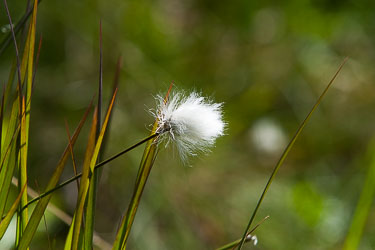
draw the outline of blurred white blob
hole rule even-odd
[[[207,98],[200,96],[197,92],[193,92],[188,96],[183,93],[171,93],[168,102],[164,104],[164,98],[160,96],[156,97],[159,104],[158,109],[153,114],[157,120],[159,125],[156,131],[161,134],[160,141],[166,141],[167,146],[169,142],[173,142],[176,146],[180,156],[183,162],[187,162],[188,156],[193,156],[201,152],[205,153],[209,152],[209,148],[213,146],[217,138],[224,134],[224,129],[226,124],[223,120],[222,113],[222,103],[214,103]]]
[[[286,137],[281,127],[272,120],[267,118],[263,118],[255,122],[250,132],[251,138],[253,143],[257,149],[265,153],[272,154],[278,154],[285,147],[286,141]]]
[[[11,31],[11,25],[9,24],[8,24],[1,26],[1,28],[0,29],[2,33],[7,33]],[[14,24],[13,27],[14,29]]]
[[[253,241],[254,246],[257,245],[258,241],[257,236],[249,234],[250,235],[247,235],[246,239],[249,240]]]

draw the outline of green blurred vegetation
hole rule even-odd
[[[238,1],[148,1],[144,0],[60,1],[43,0],[38,8],[37,37],[44,36],[33,94],[29,149],[29,186],[43,190],[67,142],[64,118],[72,128],[76,126],[86,107],[97,91],[99,60],[99,19],[103,25],[104,99],[109,102],[118,56],[123,56],[120,84],[105,156],[111,155],[147,136],[154,120],[146,111],[156,105],[153,95],[166,92],[170,82],[175,82],[175,89],[196,89],[218,102],[224,102],[225,116],[228,123],[227,135],[220,139],[211,154],[193,159],[190,167],[183,166],[172,148],[162,150],[151,173],[130,237],[129,249],[213,249],[241,237],[262,190],[281,152],[345,56],[350,58],[322,104],[315,113],[280,170],[255,220],[271,216],[256,232],[259,242],[258,246],[245,245],[245,249],[338,249],[342,247],[371,161],[366,152],[374,136],[375,80],[375,2],[347,0],[341,1]],[[97,201],[96,230],[103,238],[112,244],[121,217],[129,202],[143,148],[142,146],[104,168]],[[69,227],[54,217],[47,214],[48,232],[53,249],[61,249]],[[55,194],[53,202],[72,215],[75,207],[77,187],[72,184]],[[375,249],[375,210],[372,204],[360,244],[360,249]],[[15,51],[11,45],[0,58],[1,84],[6,82]],[[25,11],[26,1],[8,1],[13,20],[19,20]],[[48,249],[47,232],[42,224],[39,233],[32,243],[32,249]],[[76,159],[81,165],[89,129],[87,126],[75,149]],[[5,7],[0,4],[1,39],[7,35]],[[74,174],[71,162],[63,174],[64,180]]]

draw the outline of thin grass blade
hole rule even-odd
[[[5,98],[5,86],[4,84],[2,95],[1,101],[0,114],[0,159],[1,157],[1,151],[2,147],[3,131],[4,115]]]
[[[348,233],[345,240],[343,249],[345,250],[358,249],[360,242],[366,223],[374,198],[375,192],[375,141],[374,138],[369,147],[369,152],[371,157],[371,161],[366,175],[366,179],[363,185],[362,191],[359,198],[351,223]]]
[[[28,247],[45,212],[47,206],[53,194],[50,194],[40,199],[33,212],[30,218],[19,244],[19,249],[24,249]],[[69,157],[69,145],[67,145],[59,162],[47,186],[46,190],[50,190],[56,187],[57,184],[64,169],[66,161]],[[91,104],[90,104],[73,135],[71,140],[71,144],[74,145],[77,139],[86,120],[88,114],[91,108]]]
[[[2,214],[4,211],[11,181],[16,163],[17,158],[16,157],[16,139],[19,132],[19,128],[18,124],[19,120],[19,107],[18,105],[19,103],[16,97],[13,103],[12,110],[10,115],[10,119],[7,128],[7,132],[5,136],[4,142],[4,146],[1,150],[1,155],[0,178],[0,210]]]
[[[21,72],[21,78],[23,75],[26,79],[26,101],[24,95],[22,101],[21,118],[20,141],[20,168],[19,173],[20,187],[25,186],[27,189],[27,160],[28,154],[29,134],[31,95],[32,86],[34,71],[34,65],[35,35],[36,27],[37,7],[38,5],[37,0],[34,0],[33,11],[31,20],[29,25],[28,34],[26,41],[24,52],[23,62],[27,63],[22,63]],[[20,231],[19,235],[21,235],[25,229],[28,222],[28,209],[23,209],[20,214],[20,219],[21,225],[18,230]],[[20,205],[20,208],[24,207],[28,202],[27,192],[23,192]],[[20,83],[24,82],[23,78]]]
[[[86,199],[90,183],[92,179],[93,174],[97,159],[103,139],[107,127],[108,121],[110,116],[117,92],[116,91],[112,98],[111,104],[108,109],[104,122],[96,143],[93,155],[90,162],[90,167],[89,172],[87,176],[82,176],[78,198],[78,202],[76,207],[75,214],[76,219],[74,225],[72,245],[72,249],[74,250],[78,249],[78,246],[82,221],[84,209],[84,206]]]
[[[146,145],[140,165],[137,176],[135,187],[126,213],[122,220],[121,224],[118,231],[113,247],[113,250],[126,249],[126,245],[127,241],[137,210],[144,188],[149,175],[156,157],[158,150],[157,143],[154,141],[158,139],[156,137],[149,141]],[[155,120],[151,134],[155,134],[158,124]],[[171,84],[164,100],[164,102],[167,102],[169,94],[173,85]]]
[[[19,176],[20,184],[18,188],[23,187],[27,188],[27,156],[28,134],[28,127],[26,124],[25,99],[23,96],[22,105],[22,110],[21,108],[22,114],[21,120],[20,141],[20,147],[19,151],[20,155],[20,163]],[[20,218],[20,228],[17,230],[20,230],[20,236],[26,227],[28,220],[28,209],[23,209],[20,214],[19,212]],[[21,209],[24,205],[26,205],[28,201],[27,198],[27,192],[23,192],[20,205]]]
[[[241,241],[238,247],[238,250],[242,248],[245,242],[249,229],[262,202],[275,176],[281,166],[285,160],[288,154],[295,143],[297,139],[308,122],[312,115],[319,105],[329,89],[339,73],[346,62],[348,58],[345,58],[344,60],[322,93],[308,114],[297,130],[295,134],[285,149],[279,160],[276,165],[263,191],[261,196],[251,217],[244,233]]]
[[[73,231],[74,227],[72,225],[76,224],[75,223],[75,215],[74,215],[70,225],[68,233],[65,241],[64,250],[70,250],[72,246],[73,235]]]
[[[85,170],[89,171],[90,167],[90,161],[92,158],[94,152],[96,139],[96,131],[98,119],[97,114],[97,109],[95,113],[94,111],[94,115],[92,124],[87,145],[86,150],[83,167]],[[93,225],[91,223],[93,219],[93,213],[92,213],[86,209],[85,225],[84,238],[84,249],[88,248],[92,245],[91,242],[93,240],[91,235],[89,231],[91,231],[92,230],[87,228],[89,227],[93,229]],[[94,202],[91,200],[93,195],[91,192],[94,190],[89,190],[89,196],[88,198],[89,202],[87,203]],[[88,173],[84,175],[87,176]]]
[[[84,240],[84,249],[91,250],[93,246],[92,246],[94,227],[94,219],[95,215],[96,203],[97,188],[101,174],[101,171],[96,171],[94,168],[92,179],[89,186],[88,195],[86,203],[85,212],[86,217],[85,217]],[[102,24],[100,20],[99,25],[99,70],[98,93],[98,103],[97,122],[96,127],[97,125],[97,130],[96,137],[98,137],[101,129],[101,124],[103,97],[103,62],[102,39]],[[97,162],[101,160],[102,153],[102,148],[103,144],[102,144],[98,153]]]

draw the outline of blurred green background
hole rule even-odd
[[[275,164],[292,136],[344,58],[349,55],[349,60],[323,102],[306,127],[275,179],[260,209],[256,222],[270,214],[269,218],[256,232],[260,243],[256,246],[246,245],[245,249],[340,249],[344,242],[374,149],[370,144],[374,134],[375,80],[375,2],[350,0],[336,1],[313,0],[269,1],[198,1],[148,0],[64,1],[43,0],[38,8],[37,36],[44,36],[32,102],[29,162],[29,184],[36,189],[43,190],[67,142],[64,118],[73,130],[97,90],[99,62],[99,20],[103,21],[104,101],[109,101],[118,56],[123,58],[118,97],[105,156],[109,156],[147,136],[153,119],[147,111],[157,104],[153,96],[165,93],[173,80],[176,90],[197,90],[217,102],[224,102],[225,119],[228,123],[226,135],[219,139],[212,153],[191,159],[190,167],[182,164],[173,148],[163,149],[159,155],[146,187],[131,235],[129,249],[213,249],[241,237],[259,197]],[[96,230],[103,239],[112,244],[121,217],[129,201],[143,148],[139,148],[104,167],[97,203]],[[61,249],[69,227],[49,213],[47,217],[48,235],[43,224],[33,242],[32,249]],[[76,185],[72,184],[55,194],[53,202],[72,215],[76,202]],[[375,211],[373,206],[366,223],[359,249],[375,249]],[[10,46],[0,59],[1,85],[6,82],[15,50]],[[25,11],[26,1],[14,0],[8,2],[13,20],[19,20]],[[77,163],[82,163],[88,130],[87,125],[75,149]],[[5,8],[1,3],[0,24],[3,28],[1,38],[7,36]],[[70,162],[64,173],[64,179],[73,175],[73,168]]]

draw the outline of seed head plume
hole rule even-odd
[[[187,162],[188,156],[200,153],[205,153],[209,152],[209,148],[214,145],[216,138],[224,134],[224,130],[226,124],[223,120],[222,109],[222,103],[214,103],[209,99],[201,96],[196,91],[187,96],[182,92],[175,92],[170,95],[166,103],[163,97],[157,95],[158,109],[153,114],[157,120],[158,124],[156,132],[161,134],[159,142],[165,141],[167,146],[172,141],[176,146],[183,162]]]

